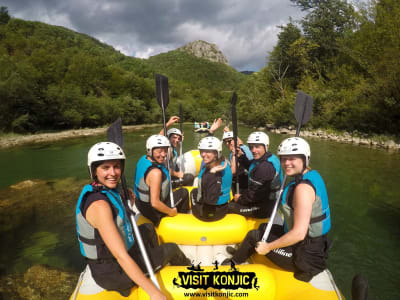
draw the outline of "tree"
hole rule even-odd
[[[347,3],[346,0],[289,0],[301,8],[302,11],[308,11],[308,13],[301,22],[304,36],[312,42],[320,46],[314,50],[314,61],[318,61],[330,68],[333,65],[332,58],[335,58],[339,52],[338,40],[345,37],[346,33],[356,29],[356,14],[352,5]]]
[[[8,12],[8,8],[4,6],[1,6],[0,9],[0,25],[3,25],[8,23],[10,19],[10,16]]]

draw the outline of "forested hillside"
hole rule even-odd
[[[371,1],[369,5],[357,10],[352,6],[341,0],[290,0],[308,14],[299,23],[292,21],[282,27],[278,37],[278,42],[269,56],[269,62],[261,71],[252,75],[250,80],[242,88],[240,94],[240,118],[247,123],[261,126],[266,123],[289,124],[293,122],[292,108],[296,90],[301,89],[314,97],[314,114],[309,125],[314,127],[370,133],[400,135],[400,0],[381,0]]]
[[[9,12],[2,7],[0,22],[0,131],[29,132],[100,126],[110,123],[121,115],[124,124],[137,124],[161,121],[161,111],[155,99],[154,77],[155,71],[169,76],[171,96],[170,104],[167,111],[169,115],[176,114],[178,110],[178,102],[183,102],[185,121],[204,120],[220,115],[225,111],[229,101],[230,94],[225,92],[235,89],[239,82],[239,77],[243,75],[224,65],[203,60],[182,52],[173,52],[162,55],[161,59],[154,57],[151,61],[124,56],[113,48],[91,37],[61,27],[7,17]],[[178,64],[172,65],[170,59],[174,59]],[[205,74],[206,69],[212,72]]]

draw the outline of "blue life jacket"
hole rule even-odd
[[[105,245],[101,238],[95,236],[95,229],[84,217],[81,211],[81,205],[82,201],[87,194],[95,192],[92,185],[86,184],[83,189],[78,200],[76,208],[76,226],[81,254],[85,257],[91,259],[95,259],[110,258],[108,257],[99,257],[99,248]],[[114,209],[115,208],[118,212],[114,220],[117,228],[128,251],[133,246],[134,238],[130,221],[127,213],[120,197],[119,191],[115,189],[110,189],[104,188],[98,192],[100,192],[106,195]]]
[[[275,174],[273,179],[270,184],[270,191],[269,199],[274,200],[279,192],[280,187],[283,180],[283,173],[281,167],[279,158],[273,154],[272,154],[265,160],[268,162],[272,164],[275,170]],[[252,182],[251,174],[252,170],[262,161],[260,160],[253,160],[249,168],[248,177],[248,183],[250,186],[251,180]]]
[[[325,234],[330,230],[331,226],[330,208],[329,207],[327,192],[324,181],[320,175],[316,170],[311,170],[304,174],[300,183],[306,181],[310,182],[316,191],[316,197],[312,207],[312,212],[308,232],[308,236],[313,238],[321,236]],[[293,227],[294,219],[294,212],[289,199],[293,196],[296,185],[295,181],[292,181],[286,186],[282,196],[282,200],[279,207],[280,212],[284,215],[284,224],[286,233]]]
[[[161,170],[163,175],[160,190],[161,191],[160,196],[160,200],[164,202],[168,197],[170,192],[169,187],[170,176],[168,171],[164,164],[158,164],[153,162],[148,159],[146,155],[141,157],[136,166],[134,181],[134,192],[137,198],[141,201],[146,202],[150,202],[150,188],[145,181],[145,176],[150,169],[155,167]]]
[[[227,203],[230,199],[230,194],[232,182],[232,172],[230,167],[228,162],[228,164],[225,169],[217,173],[221,173],[222,181],[221,186],[221,190],[220,195],[216,204],[217,205],[222,205]],[[201,169],[198,176],[198,185],[197,202],[203,202],[204,204],[205,200],[202,197],[202,177],[206,169],[205,164]],[[224,160],[222,163],[221,161],[221,166],[223,166],[225,162]]]

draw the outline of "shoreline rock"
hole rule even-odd
[[[331,133],[324,130],[319,129],[315,130],[301,130],[301,136],[315,138],[331,140],[336,142],[343,143],[347,143],[362,146],[366,146],[372,148],[378,148],[385,149],[389,151],[400,151],[400,144],[394,143],[396,142],[391,139],[383,137],[379,140],[371,137],[365,136],[361,136],[360,134],[356,133],[342,132],[344,133]],[[295,135],[296,131],[293,127],[285,128],[273,128],[271,125],[267,126],[268,130],[274,133],[280,134]]]
[[[46,133],[8,137],[0,137],[0,149],[12,148],[12,147],[24,145],[45,143],[62,140],[64,139],[105,134],[108,127],[104,127],[100,128],[91,128],[70,130],[52,133]],[[308,137],[332,140],[341,143],[348,143],[361,146],[366,146],[372,148],[378,148],[385,149],[389,151],[400,151],[400,145],[388,137],[375,138],[360,134],[361,133],[351,133],[347,132],[339,133],[333,133],[320,129],[314,130],[302,130],[301,135],[304,137]],[[281,127],[277,128],[271,124],[267,124],[266,126],[257,128],[257,130],[267,130],[274,133],[286,135],[295,135],[296,131],[294,127],[290,126],[289,128]],[[139,130],[150,127],[159,127],[161,124],[144,124],[140,125],[123,126],[124,131],[129,132]]]

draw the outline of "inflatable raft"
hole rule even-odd
[[[285,271],[268,260],[265,256],[253,255],[246,264],[229,266],[221,266],[222,261],[231,256],[226,252],[227,245],[235,245],[241,242],[249,230],[258,228],[259,224],[268,220],[262,219],[247,218],[234,214],[228,214],[223,219],[213,222],[203,222],[189,214],[178,214],[176,217],[164,217],[157,229],[160,243],[175,242],[192,262],[192,266],[167,266],[157,273],[156,276],[162,290],[168,299],[232,299],[243,298],[247,299],[284,300],[344,299],[337,287],[329,270],[325,270],[317,275],[308,283],[295,279],[292,272]],[[105,290],[96,284],[91,276],[88,266],[82,273],[76,289],[70,299],[104,299],[108,300],[127,299],[149,299],[148,295],[139,287],[133,288],[129,297],[123,297],[119,293]],[[187,171],[197,176],[201,163],[201,157],[196,149],[183,155],[184,165]],[[138,214],[137,223],[150,222]]]

